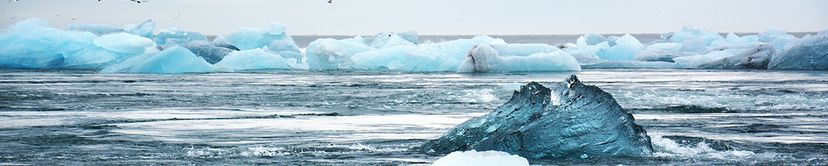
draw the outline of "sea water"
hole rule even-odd
[[[827,71],[686,70],[609,70],[588,69],[575,73],[510,73],[480,74],[335,71],[254,71],[241,73],[159,74],[100,74],[93,71],[58,70],[0,70],[0,164],[68,165],[155,164],[186,165],[241,164],[310,165],[396,165],[428,164],[440,157],[422,154],[413,149],[429,139],[434,139],[466,119],[488,113],[508,100],[514,90],[531,81],[551,84],[576,73],[585,84],[596,85],[613,95],[620,105],[632,113],[653,139],[654,153],[652,157],[572,160],[530,160],[531,164],[673,165],[792,164],[824,165],[828,160],[828,76]]]

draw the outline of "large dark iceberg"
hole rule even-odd
[[[495,150],[515,154],[528,158],[578,158],[611,157],[638,157],[650,155],[653,151],[649,137],[641,126],[635,124],[633,116],[627,112],[614,100],[610,94],[595,86],[582,84],[574,74],[567,79],[548,88],[536,82],[532,82],[522,87],[519,91],[515,91],[511,99],[506,103],[487,115],[468,120],[450,131],[440,138],[426,142],[420,149],[423,153],[434,154],[445,154],[456,151],[478,150],[476,151]]]

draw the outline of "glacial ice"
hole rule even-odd
[[[208,38],[201,33],[182,30],[175,28],[169,28],[167,29],[163,29],[155,36],[153,40],[159,45],[181,45],[189,43],[195,41],[208,41]]]
[[[541,52],[529,55],[521,56],[501,56],[499,51],[487,44],[481,44],[474,47],[461,64],[457,70],[457,72],[500,72],[523,71],[580,71],[581,68],[576,59],[565,52],[558,50],[551,50],[554,52],[539,51]]]
[[[429,154],[444,154],[456,151],[475,150],[497,150],[531,159],[542,158],[591,158],[614,157],[638,157],[650,155],[653,151],[650,138],[642,127],[635,124],[633,116],[627,112],[614,100],[610,94],[595,86],[582,84],[573,74],[571,77],[548,88],[534,82],[525,85],[518,91],[514,92],[512,97],[509,101],[492,112],[481,117],[473,118],[452,129],[440,138],[429,141],[422,145],[419,150]]]
[[[769,29],[765,32],[758,34],[758,41],[766,43],[772,46],[778,50],[784,50],[787,44],[792,43],[798,40],[798,38],[792,35],[786,33],[785,31],[771,28],[772,29]]]
[[[239,51],[239,49],[231,45],[227,44],[211,42],[210,41],[196,40],[198,41],[193,41],[180,46],[189,50],[198,56],[202,58],[208,62],[208,63],[213,64],[217,63],[223,59],[227,55],[234,51]]]
[[[828,29],[814,36],[806,36],[797,42],[793,43],[787,48],[772,57],[769,64],[769,69],[788,70],[824,70],[828,69]]]
[[[36,19],[28,19],[14,24],[0,34],[0,54],[0,67],[7,68],[99,68],[126,58],[130,56],[129,54],[113,52],[95,45],[92,41],[99,40],[98,36],[88,32],[70,31],[66,31],[48,27],[48,23],[44,20]],[[116,45],[123,42],[117,43],[105,43]]]
[[[0,32],[0,68],[81,69],[101,69],[139,55],[154,54],[163,49],[178,46],[183,47],[211,64],[216,64],[232,53],[243,50],[256,50],[238,54],[253,57],[268,58],[259,64],[236,62],[253,66],[224,67],[224,72],[231,68],[241,70],[276,67],[281,68],[320,70],[332,69],[345,70],[387,70],[417,72],[444,72],[448,71],[469,72],[552,71],[570,70],[575,71],[585,68],[698,68],[803,69],[812,70],[825,69],[824,32],[820,35],[798,38],[781,30],[773,29],[754,35],[741,36],[731,33],[724,36],[712,31],[694,27],[684,27],[680,31],[663,34],[661,39],[645,44],[630,35],[605,37],[598,34],[585,34],[572,43],[554,45],[531,43],[516,44],[485,36],[434,43],[419,43],[419,37],[416,32],[404,32],[382,33],[364,38],[360,36],[341,40],[319,38],[302,51],[286,32],[285,25],[274,21],[267,29],[244,28],[209,42],[204,34],[173,28],[163,29],[153,36],[155,25],[152,19],[136,25],[115,26],[88,24],[70,24],[68,30],[61,30],[49,27],[45,20],[29,19],[10,26]],[[472,49],[485,44],[490,54],[471,55]],[[249,53],[262,53],[262,56],[250,56]],[[273,60],[277,56],[282,60]]]
[[[104,73],[182,73],[205,72],[210,72],[214,71],[214,67],[202,58],[194,54],[184,47],[175,46],[156,53],[152,53],[136,56],[128,59],[120,63],[109,66],[100,71]]]
[[[93,43],[97,46],[114,52],[130,54],[143,54],[146,49],[155,47],[155,43],[150,39],[143,37],[127,33],[116,33],[114,34],[110,34],[104,35],[93,40]]]
[[[284,58],[278,54],[264,49],[254,49],[250,50],[246,50],[233,52],[214,65],[220,70],[231,71],[253,70],[258,69],[306,69],[307,67],[302,64],[297,63],[295,60]]]
[[[615,45],[610,44],[608,48],[601,49],[596,53],[599,58],[605,60],[635,60],[637,54],[640,50],[644,48],[644,46],[639,40],[632,36],[627,34],[615,40]]]
[[[445,156],[440,158],[431,164],[434,166],[529,166],[529,163],[527,159],[516,155],[512,155],[508,153],[496,151],[479,151],[471,150],[469,151],[459,151],[453,152]]]
[[[315,40],[309,44],[305,51],[306,55],[306,62],[310,70],[311,69],[319,70],[336,69],[350,69],[354,62],[351,60],[351,56],[358,53],[375,49],[364,44],[361,37],[356,37],[354,38],[339,40],[328,38]]]
[[[698,68],[713,69],[767,69],[767,67],[771,57],[776,53],[776,49],[769,45],[765,44],[759,44],[759,45],[745,50],[735,55],[724,57],[718,60],[717,60],[699,65]]]
[[[273,22],[267,30],[265,30],[254,28],[243,28],[225,36],[217,38],[217,42],[225,42],[238,48],[241,50],[247,50],[259,48],[266,48],[272,51],[288,51],[301,52],[291,36],[286,33],[286,29],[284,24],[277,22]]]

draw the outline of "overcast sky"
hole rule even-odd
[[[405,0],[334,0],[331,5],[325,0],[151,0],[145,3],[138,4],[125,0],[53,0],[20,0],[20,2],[0,2],[0,24],[5,27],[17,21],[34,17],[46,19],[55,27],[64,27],[69,22],[108,24],[134,24],[153,18],[158,24],[158,28],[175,27],[211,34],[226,34],[240,27],[265,27],[272,21],[280,21],[288,26],[288,33],[296,35],[350,35],[394,31],[416,31],[423,34],[545,34],[616,33],[658,33],[678,30],[684,25],[693,25],[720,32],[752,32],[763,31],[770,26],[793,32],[820,31],[828,28],[828,0],[607,0]]]

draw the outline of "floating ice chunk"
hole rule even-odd
[[[678,65],[676,63],[657,61],[607,61],[599,63],[586,65],[582,66],[583,68],[592,69],[669,69],[678,68]]]
[[[557,50],[553,52],[545,53],[537,53],[525,56],[501,56],[498,51],[487,44],[481,44],[472,49],[458,69],[457,72],[500,72],[523,71],[580,71],[581,69],[576,59],[563,51]]]
[[[725,57],[721,59],[714,61],[705,63],[698,66],[698,68],[702,68],[731,69],[767,69],[770,58],[776,53],[776,49],[769,45],[765,44],[758,44],[757,46],[750,48],[746,49],[742,52],[732,56]]]
[[[266,46],[272,51],[292,51],[299,52],[299,49],[290,35],[285,32],[285,26],[278,22],[273,22],[268,30],[262,30],[255,28],[243,28],[221,38],[221,41],[226,42],[229,44],[233,45],[242,50],[248,50],[258,48],[263,48]]]
[[[453,58],[445,56],[439,56],[445,54],[438,50],[414,46],[400,46],[374,50],[355,54],[351,59],[355,68],[371,70],[379,69],[384,70],[407,71],[449,71],[456,68],[459,61]]]
[[[576,39],[576,44],[581,45],[596,45],[600,43],[608,41],[606,40],[608,39],[599,34],[595,34],[589,33],[591,34],[585,34]]]
[[[352,68],[353,62],[350,58],[355,54],[375,49],[363,44],[361,36],[349,39],[341,40],[331,39],[329,38],[316,40],[310,43],[306,49],[306,59],[309,69],[347,69]]]
[[[106,73],[181,73],[204,72],[209,72],[214,71],[213,66],[187,49],[182,47],[175,46],[156,53],[146,54],[130,58],[120,63],[109,66],[103,69],[101,72]]]
[[[95,48],[96,46],[92,44],[92,40],[98,36],[88,32],[66,31],[48,27],[48,23],[44,20],[38,19],[29,19],[15,23],[0,33],[0,63],[0,67],[5,68],[61,68],[64,64],[66,56],[75,54],[87,48]]]
[[[154,47],[155,43],[150,39],[143,37],[127,33],[116,33],[114,34],[107,34],[93,40],[93,43],[97,46],[114,52],[130,54],[143,54],[146,49],[150,47]]]
[[[783,51],[773,56],[769,64],[769,69],[788,70],[824,70],[828,69],[828,30],[821,32],[817,35],[804,37],[797,42],[793,43]]]
[[[154,38],[154,41],[159,45],[181,45],[189,43],[193,41],[208,41],[208,38],[201,33],[182,30],[175,28],[162,29]]]
[[[649,45],[641,51],[637,53],[636,60],[647,61],[657,61],[670,62],[674,62],[673,58],[690,55],[692,53],[689,53],[682,51],[683,45],[678,43],[656,43]]]
[[[633,60],[636,58],[636,54],[645,47],[639,40],[632,36],[628,34],[626,34],[615,41],[617,44],[608,48],[599,50],[596,55],[601,59],[606,60]]]
[[[551,89],[534,82],[524,85],[520,90],[515,92],[509,101],[492,112],[481,117],[472,118],[452,129],[440,138],[426,142],[419,150],[431,154],[443,154],[456,151],[473,150],[496,150],[518,155],[529,159],[544,158],[590,158],[613,157],[636,157],[649,156],[653,151],[649,137],[643,128],[635,123],[632,115],[627,112],[614,100],[610,94],[595,86],[582,84],[574,75],[558,84],[553,84]]]
[[[234,51],[240,51],[232,45],[199,40],[200,41],[195,41],[182,45],[182,47],[186,48],[209,63],[214,64],[220,61],[229,54]]]
[[[278,54],[273,53],[263,49],[251,49],[253,50],[248,50],[233,52],[231,53],[222,60],[214,65],[218,68],[223,70],[236,71],[244,70],[267,69],[305,69],[307,68],[298,63],[294,60],[284,58]]]
[[[605,61],[596,56],[597,52],[604,48],[608,48],[609,47],[606,42],[602,42],[601,44],[595,45],[578,44],[574,47],[564,48],[564,51],[568,53],[572,56],[575,57],[579,64],[583,65],[587,65],[599,63]]]
[[[769,44],[778,50],[784,50],[787,44],[792,43],[793,43],[799,39],[794,36],[789,34],[782,30],[770,28],[765,32],[758,34],[758,39],[760,42],[764,42]]]
[[[472,150],[464,152],[462,151],[453,152],[435,161],[431,166],[528,166],[529,164],[528,160],[522,157],[504,152],[496,151],[479,151]]]
[[[478,36],[471,39],[461,39],[439,43],[423,44],[415,46],[401,46],[368,51],[357,54],[350,58],[355,64],[355,68],[372,70],[375,69],[382,69],[406,71],[456,71],[470,50],[475,46],[482,43],[493,44],[501,44],[506,43],[500,39],[496,39],[486,36]]]
[[[686,26],[681,29],[681,31],[670,33],[664,37],[667,37],[669,42],[678,43],[698,43],[701,45],[707,46],[711,44],[714,40],[720,40],[725,39],[719,33],[711,31],[696,27]]]

